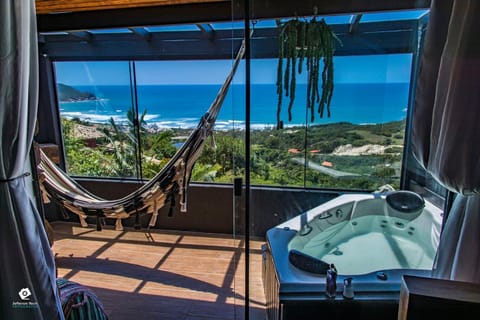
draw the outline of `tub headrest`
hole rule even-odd
[[[330,267],[328,263],[306,254],[298,250],[292,249],[289,253],[288,257],[290,262],[296,267],[300,269],[311,273],[320,274],[325,274]]]
[[[423,197],[414,192],[410,191],[403,190],[401,191],[397,191],[391,192],[386,195],[386,201],[388,205],[395,210],[401,213],[405,213],[409,214],[413,213],[417,213],[420,211],[422,211],[425,206],[425,202]]]

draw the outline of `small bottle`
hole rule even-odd
[[[327,297],[334,299],[336,295],[337,283],[336,285],[337,275],[337,271],[334,265],[335,264],[330,264],[330,266],[326,274],[326,293]]]
[[[350,277],[345,279],[344,278],[344,282],[343,297],[346,299],[353,299],[354,297],[354,293],[352,281],[354,279]]]

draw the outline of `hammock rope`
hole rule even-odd
[[[245,41],[243,41],[239,49],[229,74],[206,113],[202,116],[198,124],[181,147],[163,168],[150,180],[138,189],[122,198],[114,200],[107,200],[94,195],[84,188],[53,163],[40,148],[39,151],[39,162],[37,166],[42,197],[44,203],[49,203],[52,199],[70,211],[78,215],[82,226],[87,226],[86,217],[91,216],[113,218],[117,219],[115,226],[115,230],[123,230],[121,220],[145,210],[151,216],[149,227],[155,226],[159,211],[163,207],[169,202],[171,206],[169,212],[171,216],[176,197],[180,195],[180,212],[186,212],[187,196],[187,189],[195,162],[198,158],[208,137],[212,136],[214,125],[238,66],[245,53]]]

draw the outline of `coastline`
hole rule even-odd
[[[375,143],[371,142],[360,145],[354,145],[351,143],[344,143],[339,145],[329,152],[324,152],[321,150],[317,150],[312,146],[309,151],[314,155],[328,154],[334,156],[363,156],[393,154],[399,153],[390,151],[393,147],[400,151],[404,146],[396,141],[390,141],[390,143]],[[92,140],[101,139],[106,137],[102,130],[106,128],[111,128],[109,124],[89,122],[79,123],[74,120],[69,120],[73,122],[73,135],[77,138],[83,140]],[[193,128],[176,127],[159,127],[155,124],[147,124],[146,129],[147,134],[154,135],[166,131],[173,131],[172,143],[177,144],[187,139]],[[267,136],[272,136],[272,134],[290,135],[301,134],[305,128],[305,126],[293,125],[281,130],[277,130],[274,126],[260,125],[251,129],[256,135]],[[351,131],[357,128],[367,127],[371,128],[377,126],[374,124],[364,124],[360,125],[345,123],[336,123],[338,124],[317,125],[309,128],[313,130],[322,130],[322,128],[328,128],[328,130],[340,130],[347,125],[351,127],[345,130]],[[215,129],[218,135],[224,135],[236,132],[242,132],[245,128],[235,127],[237,128]],[[124,125],[119,124],[120,130],[127,130]],[[287,147],[286,151],[290,150]]]

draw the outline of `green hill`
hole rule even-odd
[[[57,84],[57,89],[59,101],[65,102],[72,101],[94,100],[97,100],[97,98],[94,94],[87,92],[82,92],[70,86],[60,83]]]

